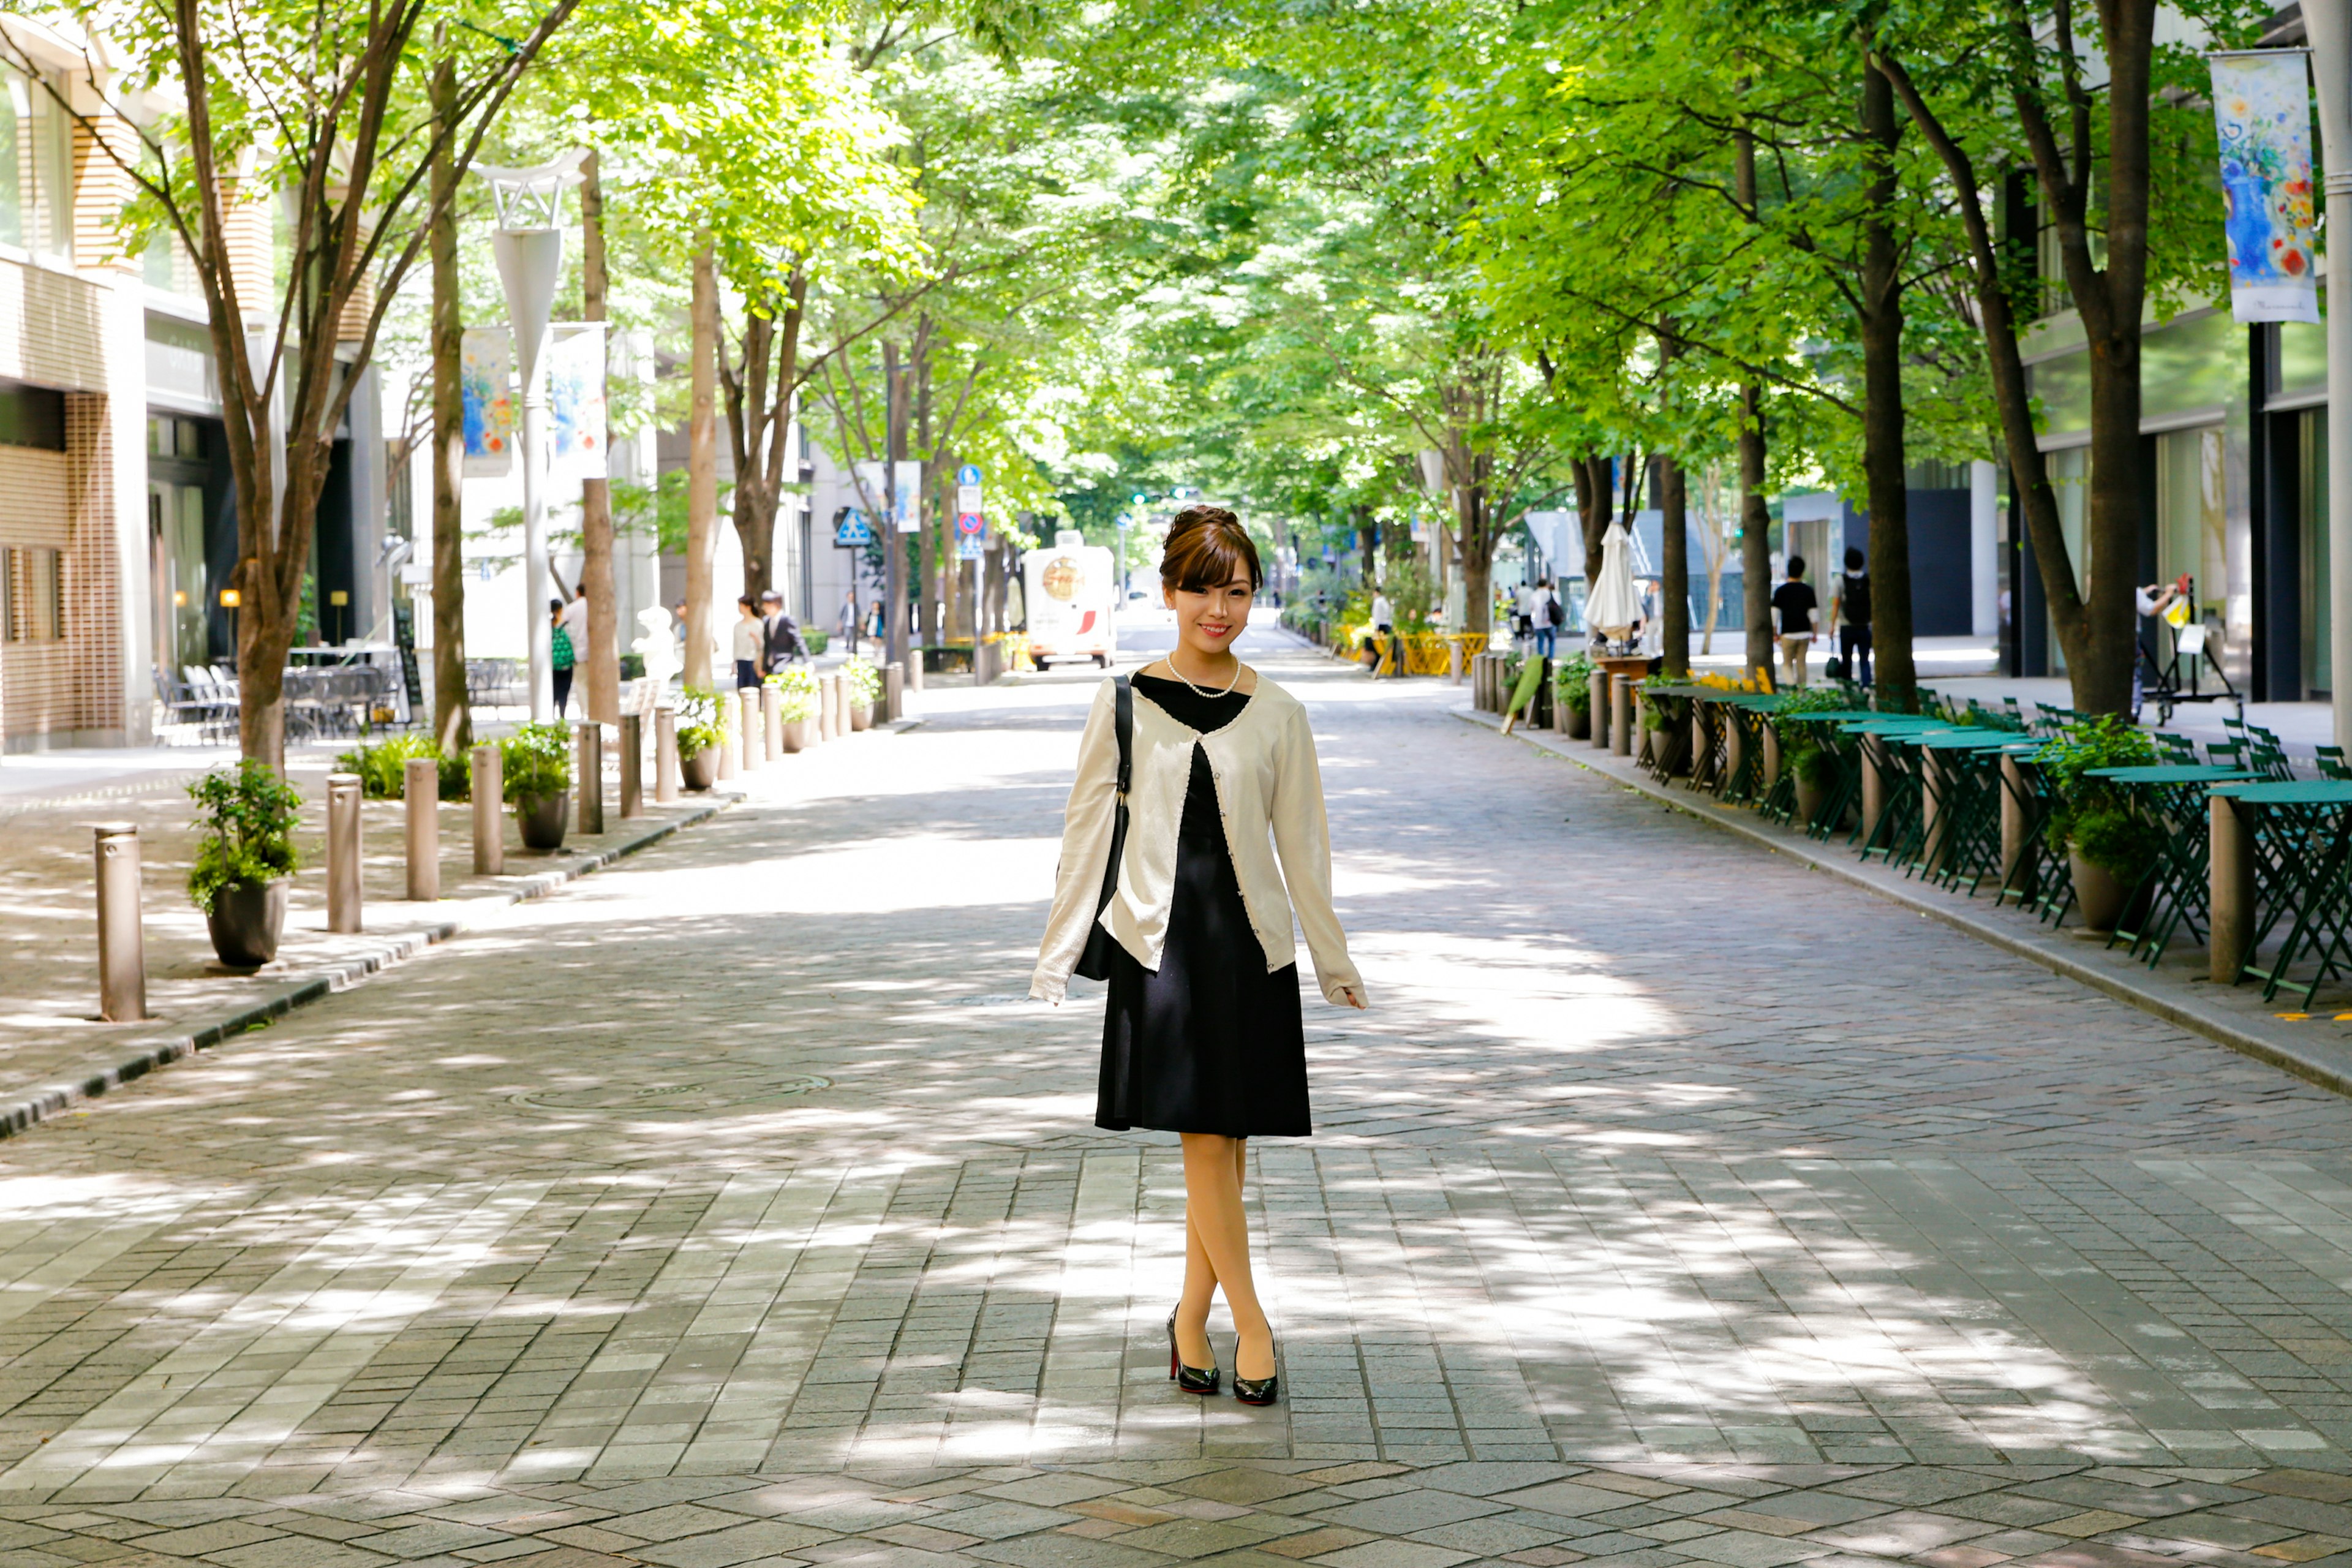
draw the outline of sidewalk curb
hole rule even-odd
[[[1954,897],[1929,892],[1902,875],[1825,856],[1811,838],[1781,834],[1709,797],[1669,790],[1614,753],[1594,753],[1586,742],[1554,742],[1549,731],[1521,731],[1511,737],[1705,822],[1933,920],[2140,1010],[2333,1092],[2352,1097],[2352,1049],[2296,1038],[2287,1030],[2268,1030],[2200,1000],[2126,957],[2112,964],[2091,960],[2072,939],[2008,927]],[[1469,709],[1454,708],[1448,711],[1465,721],[1499,735],[1500,719]]]
[[[0,1139],[14,1136],[72,1106],[247,1030],[265,1024],[468,931],[481,914],[533,900],[711,818],[747,797],[740,791],[720,795],[679,816],[646,825],[639,833],[571,861],[469,899],[470,913],[387,940],[373,951],[322,967],[253,1003],[216,1017],[198,1027],[131,1043],[130,1054],[112,1065],[72,1079],[19,1091],[0,1104]]]

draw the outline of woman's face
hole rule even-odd
[[[1164,591],[1166,602],[1174,614],[1180,643],[1196,654],[1215,658],[1225,656],[1247,623],[1255,591],[1245,570],[1225,583],[1200,592],[1180,588]]]

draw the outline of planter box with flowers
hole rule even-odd
[[[787,753],[802,752],[810,738],[809,730],[817,717],[819,691],[815,671],[806,664],[792,664],[767,676],[764,683],[779,691],[778,719],[782,727],[782,750]]]
[[[503,799],[514,808],[521,839],[528,848],[549,851],[559,848],[564,839],[572,783],[572,734],[562,723],[526,723],[500,742]]]
[[[863,658],[851,658],[843,666],[848,687],[847,697],[852,731],[865,731],[882,716],[878,707],[884,693],[884,674],[877,666]]]
[[[727,719],[727,704],[714,689],[686,687],[682,692],[678,710],[677,742],[682,780],[688,790],[709,791],[716,783],[719,752],[730,732]]]

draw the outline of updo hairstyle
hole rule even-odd
[[[1208,592],[1224,585],[1244,569],[1254,591],[1264,584],[1263,572],[1255,547],[1233,510],[1215,506],[1192,505],[1177,513],[1168,533],[1160,568],[1163,587],[1169,591]]]

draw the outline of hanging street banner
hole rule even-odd
[[[2314,236],[2315,201],[2309,134],[2310,105],[2306,56],[2301,49],[2220,53],[2210,57],[2223,191],[2234,320],[2242,323],[2280,321],[2319,322]]]
[[[871,544],[874,537],[872,530],[864,513],[856,509],[845,509],[836,525],[835,542],[836,546],[852,547]]]
[[[553,437],[550,461],[550,477],[560,482],[607,478],[607,420],[604,322],[555,324],[548,361],[550,414]]]
[[[511,469],[519,410],[512,390],[513,359],[510,333],[506,328],[478,328],[464,332],[461,348],[460,375],[465,445],[462,472],[464,478],[500,478]]]

